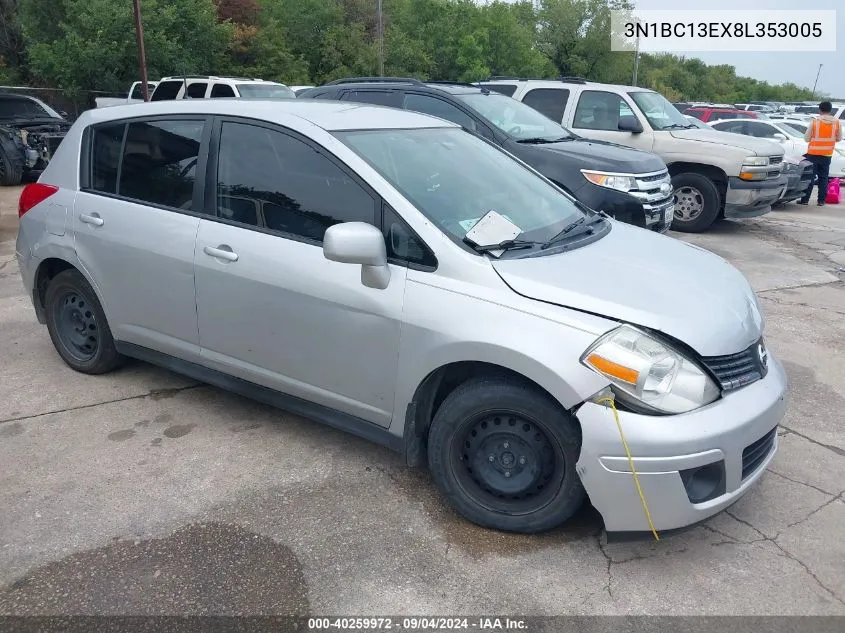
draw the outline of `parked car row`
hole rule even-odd
[[[576,192],[619,193],[644,206],[671,192],[663,162],[653,153],[622,148],[599,138],[578,138],[525,105],[486,88],[405,81],[347,81],[325,86],[327,100],[176,99],[88,110],[74,123],[41,175],[20,196],[16,257],[25,288],[61,359],[78,372],[102,375],[131,356],[326,423],[397,450],[410,465],[427,464],[444,499],[467,519],[485,527],[518,532],[546,531],[568,521],[588,495],[611,533],[675,529],[706,519],[745,496],[774,457],[787,400],[786,372],[767,350],[759,304],[747,280],[723,259],[679,240],[613,220],[584,204],[510,152],[518,150],[554,175],[578,155],[596,158]],[[760,182],[780,181],[780,145],[711,130],[689,129],[681,115],[654,92],[578,84],[561,116],[590,133],[622,134],[621,128],[670,156],[673,150],[699,160],[670,165],[677,188],[705,188],[723,182],[732,206],[741,190],[757,200]],[[703,170],[705,152],[685,149],[688,143],[713,147],[736,163],[746,190]],[[397,106],[389,108],[350,102],[366,98]],[[437,117],[408,110],[431,108]],[[616,108],[600,114],[598,103]]]

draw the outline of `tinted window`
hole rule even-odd
[[[41,118],[50,117],[59,118],[59,114],[52,114],[43,108],[38,101],[33,99],[14,97],[8,97],[4,95],[0,97],[0,119],[5,118],[25,117],[34,118]]]
[[[155,89],[151,97],[151,101],[166,100],[176,99],[180,89],[183,85],[183,81],[179,80],[162,81]]]
[[[405,109],[431,115],[453,122],[473,131],[477,128],[474,120],[455,106],[441,99],[419,94],[406,94],[404,105]]]
[[[512,97],[516,90],[517,86],[513,85],[495,84],[481,84],[481,87],[494,91],[507,96]]]
[[[524,103],[497,93],[485,93],[479,92],[461,94],[457,98],[517,141],[531,141],[538,138],[553,141],[572,137],[571,133],[560,125]]]
[[[296,97],[295,93],[291,89],[286,86],[277,84],[249,84],[241,83],[237,85],[241,98],[254,99],[292,99]]]
[[[394,91],[379,91],[358,90],[346,92],[341,98],[342,100],[394,107],[401,107],[401,93]]]
[[[560,123],[563,118],[563,113],[569,97],[569,90],[563,89],[541,89],[530,90],[522,99],[523,103],[535,109],[556,122]]]
[[[192,205],[194,184],[204,122],[200,120],[179,120],[175,121],[153,121],[130,123],[127,131],[119,182],[118,194],[134,199],[175,208],[190,209]]]
[[[360,221],[378,225],[375,215],[375,201],[366,191],[334,163],[305,143],[291,136],[265,128],[241,123],[224,122],[222,126],[217,175],[217,209],[221,218],[270,229],[321,242],[327,228],[340,222]]]
[[[701,110],[691,108],[686,110],[684,114],[687,116],[692,116],[700,120],[704,119],[705,112]]]
[[[188,85],[187,90],[187,97],[192,98],[204,98],[207,88],[208,83],[204,82],[195,82]]]
[[[229,85],[225,84],[214,84],[212,88],[210,96],[212,98],[231,98],[236,96],[234,91]]]
[[[388,258],[394,259],[415,264],[434,267],[438,264],[433,254],[422,241],[413,231],[396,213],[392,208],[385,204],[383,208],[383,230],[386,243]]]
[[[619,118],[624,107],[626,116],[630,110],[621,97],[614,93],[599,91],[584,91],[579,100],[574,116],[573,127],[586,129],[618,131]]]
[[[723,122],[719,122],[712,125],[713,128],[721,131],[742,134],[746,134],[745,129],[746,121],[725,121]]]
[[[142,100],[143,98],[142,83],[138,83],[133,86],[133,88],[129,99],[137,99]],[[148,82],[148,94],[152,94],[155,89],[157,84],[154,82]]]
[[[715,111],[710,113],[709,121],[714,121],[724,119],[735,119],[733,118],[751,119],[752,117],[745,113],[741,112],[721,112]]]
[[[125,125],[119,124],[99,127],[93,129],[92,149],[92,160],[91,189],[107,193],[117,193],[117,178]]]
[[[746,135],[762,138],[774,138],[774,134],[778,132],[774,127],[767,124],[749,120],[745,122]]]

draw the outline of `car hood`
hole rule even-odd
[[[684,130],[674,130],[670,131],[671,136],[678,139],[688,140],[731,146],[741,148],[761,156],[783,155],[783,149],[779,144],[772,141],[712,129],[710,130],[696,128]]]
[[[693,245],[635,227],[613,222],[612,230],[602,239],[572,251],[543,256],[497,260],[491,264],[507,285],[523,296],[660,331],[686,344],[704,357],[732,354],[746,349],[762,336],[763,322],[757,301],[748,282],[740,272],[719,256]]]
[[[531,145],[538,150],[564,154],[578,160],[586,167],[601,171],[621,172],[642,174],[665,170],[666,166],[662,160],[654,154],[607,142],[578,138],[574,140],[554,143]]]

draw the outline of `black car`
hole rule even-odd
[[[36,98],[24,95],[0,92],[0,185],[17,185],[26,177],[35,177],[46,167],[71,125],[64,117]]]
[[[403,78],[354,78],[333,81],[302,93],[298,98],[341,100],[408,109],[449,120],[497,145],[524,161],[588,207],[605,212],[621,221],[662,232],[668,229],[672,219],[674,203],[671,183],[665,163],[657,155],[606,142],[582,138],[528,106],[505,95],[469,84],[446,82],[425,82]]]

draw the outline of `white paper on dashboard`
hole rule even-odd
[[[475,223],[466,235],[466,239],[478,246],[487,246],[500,244],[515,239],[522,231],[518,226],[496,211],[492,209]],[[488,251],[497,258],[503,253],[502,249]]]

